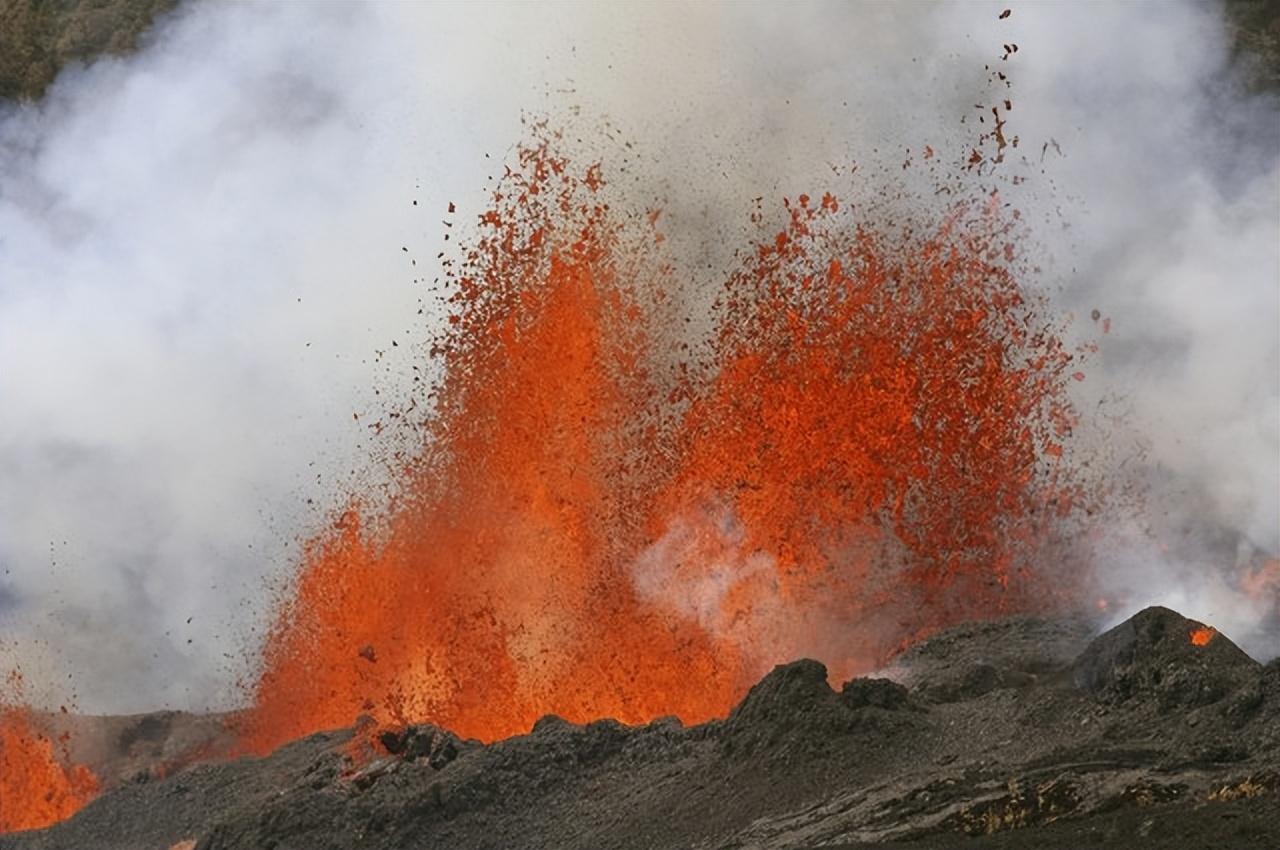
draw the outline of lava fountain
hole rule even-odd
[[[1074,478],[1063,444],[1076,419],[1065,394],[1068,380],[1084,378],[1018,275],[1019,221],[993,195],[951,205],[936,221],[883,227],[831,195],[788,202],[786,226],[746,250],[708,315],[682,315],[653,215],[626,215],[611,209],[600,163],[580,165],[556,152],[554,135],[542,130],[500,182],[471,249],[449,275],[449,330],[431,345],[445,376],[422,403],[387,415],[413,429],[413,449],[393,462],[397,495],[376,507],[363,493],[306,547],[303,565],[270,633],[242,733],[244,750],[261,752],[318,729],[346,726],[363,713],[386,725],[427,720],[486,741],[521,732],[549,712],[579,723],[607,715],[633,724],[671,713],[690,723],[723,714],[767,666],[801,653],[820,656],[838,676],[872,670],[905,645],[956,621],[1051,608],[1074,597],[1084,573],[1038,571],[1036,561],[1084,506],[1088,493]]]
[[[43,731],[29,708],[0,706],[0,833],[45,827],[68,817],[96,796],[99,789],[98,780],[87,767],[71,764],[65,748]]]

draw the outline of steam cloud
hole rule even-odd
[[[710,285],[729,260],[723,233],[749,214],[751,200],[843,186],[852,160],[894,162],[929,143],[956,157],[981,104],[992,100],[985,64],[1012,78],[1010,124],[1031,181],[1002,188],[1033,221],[1053,299],[1089,335],[1093,308],[1113,322],[1080,388],[1081,407],[1121,416],[1105,436],[1125,474],[1152,484],[1145,514],[1110,521],[1098,566],[1106,591],[1136,607],[1162,601],[1216,624],[1262,658],[1280,653],[1260,602],[1244,600],[1233,584],[1238,561],[1280,551],[1280,115],[1275,98],[1247,93],[1230,66],[1230,38],[1218,9],[1197,4],[1028,5],[999,21],[1000,6],[871,5],[445,7],[190,3],[159,24],[141,53],[66,71],[44,102],[0,113],[0,662],[20,662],[37,699],[66,699],[68,672],[83,710],[229,706],[272,599],[263,589],[297,559],[295,542],[343,498],[342,481],[364,461],[365,426],[351,415],[376,406],[379,381],[408,367],[374,354],[425,337],[414,278],[430,278],[446,204],[478,213],[484,184],[520,133],[519,112],[576,104],[608,117],[639,153],[632,167],[665,196],[665,229],[683,265]],[[663,570],[650,551],[638,589],[654,594]],[[1001,63],[1001,43],[1018,43],[1018,53]]]

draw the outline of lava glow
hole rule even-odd
[[[1052,607],[1075,592],[1070,579],[1040,580],[1031,558],[1080,506],[1084,494],[1067,480],[1063,441],[1075,422],[1064,392],[1075,365],[1017,280],[1015,223],[993,197],[952,207],[925,228],[877,228],[830,195],[787,203],[788,224],[749,249],[709,315],[684,315],[651,216],[612,213],[599,164],[579,168],[540,143],[523,150],[480,221],[481,235],[450,280],[450,331],[433,344],[446,376],[421,406],[393,414],[408,422],[419,409],[412,451],[393,455],[398,495],[379,509],[360,498],[307,546],[305,562],[269,637],[243,734],[243,749],[260,752],[312,731],[349,725],[363,713],[382,723],[430,721],[485,741],[526,731],[538,717],[553,712],[578,723],[607,715],[633,724],[671,713],[690,723],[723,714],[771,664],[802,654],[821,656],[838,676],[866,671],[925,634],[962,620]]]
[[[1191,631],[1189,637],[1192,645],[1200,647],[1206,646],[1213,640],[1217,633],[1216,629],[1206,626],[1202,626]]]
[[[99,790],[97,779],[86,767],[69,764],[65,754],[58,751],[54,741],[41,732],[30,711],[24,708],[7,708],[0,706],[0,833],[45,827],[70,816],[93,798]]]

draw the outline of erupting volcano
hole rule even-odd
[[[638,724],[668,714],[692,723],[723,715],[770,665],[807,652],[825,659],[837,677],[873,670],[906,645],[956,621],[1054,609],[1088,578],[1080,571],[1036,572],[1034,557],[1048,551],[1087,498],[1063,457],[1075,417],[1064,388],[1077,367],[1018,275],[1019,222],[995,194],[953,204],[932,221],[886,224],[827,194],[786,201],[786,226],[744,250],[709,315],[681,314],[678,271],[663,254],[658,212],[632,217],[614,211],[606,197],[607,163],[579,163],[557,153],[554,134],[544,130],[497,186],[475,243],[448,281],[449,331],[433,343],[445,377],[430,394],[377,423],[408,422],[415,446],[395,454],[396,494],[382,507],[362,496],[310,545],[292,594],[272,630],[244,729],[246,749],[257,752],[367,714],[386,725],[426,721],[487,741],[526,731],[545,713],[580,722],[604,716]]]
[[[460,261],[445,261],[445,331],[428,341],[417,373],[443,376],[371,425],[391,481],[360,493],[310,542],[267,635],[249,706],[196,736],[177,719],[118,719],[113,774],[98,778],[27,709],[0,712],[0,829],[19,830],[62,821],[140,764],[147,782],[189,763],[223,802],[181,823],[222,823],[201,848],[258,846],[257,820],[237,813],[240,783],[267,802],[283,798],[242,756],[266,756],[300,781],[288,795],[389,793],[389,805],[453,817],[448,800],[488,800],[462,770],[449,773],[448,785],[377,783],[396,770],[440,773],[456,760],[529,769],[621,745],[698,755],[720,769],[770,775],[769,752],[866,746],[859,728],[911,750],[909,738],[991,709],[976,701],[1016,687],[1048,694],[1048,721],[1060,735],[1095,705],[1131,703],[1126,719],[1159,702],[1266,726],[1275,664],[1263,669],[1214,628],[1153,607],[1092,642],[1073,618],[1094,592],[1079,541],[1104,499],[1083,473],[1068,386],[1086,376],[1041,299],[1027,287],[1020,216],[990,190],[951,201],[931,219],[896,217],[824,194],[782,200],[782,227],[746,245],[706,311],[693,310],[652,208],[634,214],[610,187],[606,162],[581,163],[559,152],[560,136],[541,124],[497,186]],[[1104,790],[1105,781],[1070,778],[995,803],[979,800],[986,778],[964,791],[973,802],[955,812],[901,813],[896,829],[979,833],[1103,810],[1146,786]],[[1264,771],[1218,788],[1210,799],[1268,793],[1276,778]],[[287,810],[274,817],[324,831],[324,817],[348,818],[329,801],[318,820]],[[140,834],[179,837],[178,826],[143,821]],[[850,836],[878,836],[863,813],[850,820]],[[396,815],[389,833],[416,834],[415,817]],[[910,687],[883,679],[849,679],[889,667]],[[867,770],[901,771],[901,762],[871,757]],[[93,830],[110,807],[68,826]],[[1247,576],[1264,588],[1274,561]],[[1057,693],[1067,677],[1078,692]]]
[[[210,4],[192,0],[88,0],[0,11],[0,649],[0,843],[0,850],[500,850],[908,848],[1219,846],[1272,850],[1280,840],[1280,552],[1277,393],[1276,284],[1276,16],[1251,3],[1172,3],[1156,17],[1132,4],[902,7],[893,4],[627,5]]]

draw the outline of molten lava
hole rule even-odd
[[[45,827],[70,816],[98,794],[98,781],[87,767],[69,764],[64,753],[58,752],[53,741],[41,732],[28,709],[0,706],[0,833]]]
[[[1200,647],[1206,646],[1213,640],[1217,633],[1216,629],[1206,626],[1202,626],[1191,631],[1189,637],[1192,645]]]
[[[944,218],[912,233],[876,226],[830,196],[790,204],[787,226],[752,249],[709,316],[682,316],[649,217],[611,213],[599,164],[579,170],[544,143],[523,150],[481,220],[482,235],[452,280],[450,331],[433,346],[445,369],[411,459],[398,463],[398,496],[376,509],[362,497],[306,547],[305,561],[267,642],[242,745],[253,752],[369,714],[380,724],[427,720],[485,741],[525,731],[547,712],[578,722],[606,716],[633,723],[672,713],[692,722],[723,714],[767,666],[802,653],[821,656],[839,676],[871,669],[913,640],[960,620],[1049,607],[1074,589],[1068,580],[1040,581],[1031,560],[1084,495],[1069,479],[1062,442],[1075,421],[1064,395],[1071,356],[1036,312],[1015,271],[1017,229],[995,200],[954,206]]]

